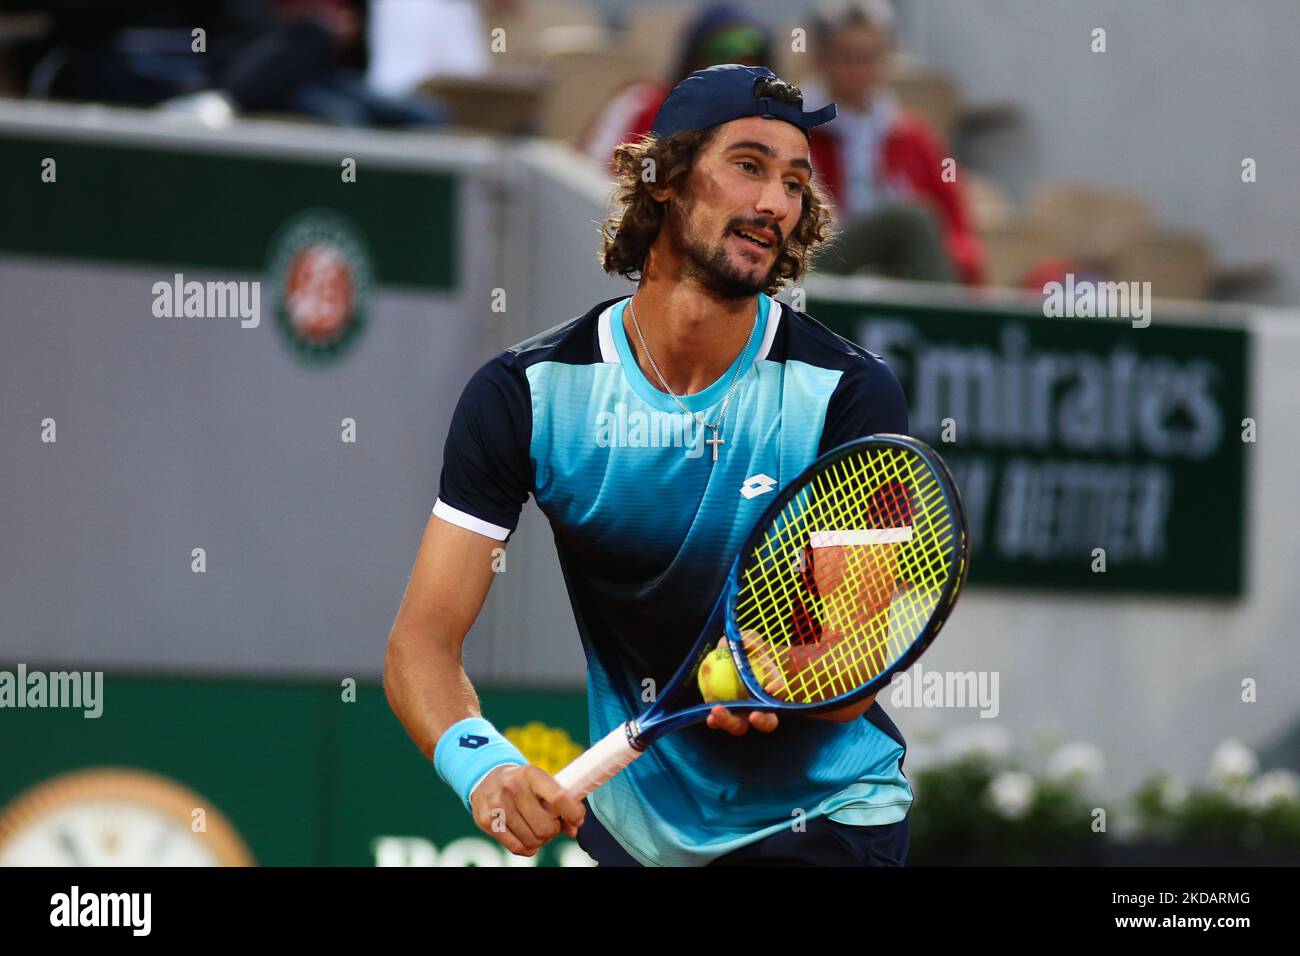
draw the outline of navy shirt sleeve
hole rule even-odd
[[[864,351],[860,361],[854,363],[843,375],[828,403],[818,455],[854,439],[882,433],[907,434],[909,427],[908,411],[905,396],[895,375],[880,357]]]
[[[513,352],[503,352],[480,368],[468,382],[454,412],[445,444],[436,515],[455,524],[504,541],[515,529],[533,483],[530,455],[532,413],[528,382]]]

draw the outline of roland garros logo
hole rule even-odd
[[[306,361],[321,362],[339,359],[350,347],[362,331],[371,294],[372,270],[360,229],[347,218],[332,211],[312,209],[297,214],[283,225],[271,242],[268,266],[276,323],[295,352]]]

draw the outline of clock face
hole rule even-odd
[[[32,788],[0,813],[0,866],[207,866],[252,865],[252,858],[236,831],[210,801],[167,778],[140,771],[112,769],[84,771],[63,775]]]

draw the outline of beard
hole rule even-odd
[[[714,296],[723,300],[736,300],[747,299],[769,288],[776,276],[784,241],[780,234],[780,227],[770,223],[768,227],[778,234],[778,253],[771,267],[765,272],[757,275],[734,265],[725,245],[725,239],[734,229],[755,224],[736,219],[728,224],[724,237],[713,244],[691,233],[689,226],[693,203],[688,200],[672,206],[666,218],[670,237],[682,255],[681,279],[695,283]]]

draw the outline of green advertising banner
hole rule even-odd
[[[1136,329],[1128,320],[1047,318],[1024,311],[888,303],[817,300],[807,310],[828,327],[887,359],[908,397],[912,434],[932,444],[951,466],[963,495],[974,544],[970,581],[980,585],[1231,597],[1242,592],[1245,467],[1243,421],[1246,417],[1248,335],[1241,329],[1162,324]]]
[[[287,683],[197,679],[166,680],[107,675],[92,708],[50,708],[53,697],[36,700],[27,674],[24,707],[9,699],[0,713],[0,864],[152,865],[200,860],[278,865],[484,866],[591,865],[574,840],[558,838],[532,858],[514,857],[478,829],[463,806],[405,734],[376,683]],[[489,689],[480,692],[484,712],[536,764],[553,773],[580,753],[587,736],[584,693]],[[194,834],[201,818],[204,832],[222,831],[224,839],[213,854]],[[14,665],[5,665],[10,690],[17,696]]]
[[[352,180],[344,180],[338,160],[181,150],[163,141],[157,144],[93,143],[0,130],[0,252],[36,257],[69,258],[126,264],[159,263],[212,270],[262,272],[278,234],[304,211],[323,207],[363,236],[376,266],[375,281],[382,286],[424,290],[448,290],[459,281],[455,176],[422,169],[367,168]]]

